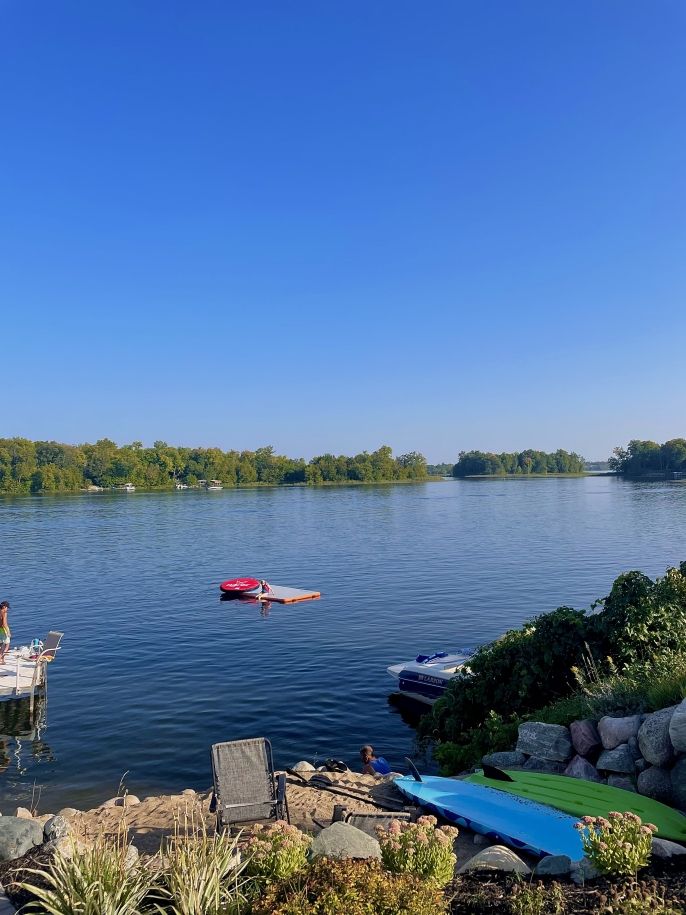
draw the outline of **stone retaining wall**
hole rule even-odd
[[[483,763],[505,768],[517,768],[565,775],[603,783],[639,793],[670,805],[686,812],[686,698],[680,704],[648,714],[619,717],[606,716],[598,721],[590,720],[575,721],[569,727],[535,722],[521,724],[515,751],[489,754],[483,758]]]

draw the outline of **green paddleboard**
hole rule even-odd
[[[517,770],[507,770],[503,773],[511,780],[489,777],[480,772],[467,776],[467,781],[493,788],[548,805],[577,816],[607,816],[611,811],[632,812],[639,816],[644,823],[652,823],[658,827],[657,835],[663,838],[686,843],[686,816],[664,804],[636,793],[602,784],[564,776]]]

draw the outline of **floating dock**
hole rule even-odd
[[[321,598],[321,593],[318,591],[305,590],[275,585],[271,585],[271,591],[257,595],[251,594],[245,596],[256,598],[262,601],[271,601],[284,604],[316,599]]]

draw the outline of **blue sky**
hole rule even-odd
[[[389,443],[396,452],[419,449],[431,460],[454,460],[459,449],[570,448],[597,459],[632,437],[664,439],[686,435],[686,177],[686,8],[681,0],[588,0],[387,2],[229,2],[0,0],[0,336],[4,366],[0,434],[78,442],[103,438],[248,448],[269,444],[286,454],[351,453]]]

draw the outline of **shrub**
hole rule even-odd
[[[232,838],[227,832],[208,836],[204,821],[197,828],[192,818],[191,824],[185,823],[182,831],[176,823],[175,833],[166,850],[166,864],[161,872],[162,886],[160,895],[164,901],[163,907],[157,907],[157,911],[175,915],[224,915],[232,909],[236,909],[243,898],[239,878],[242,868],[237,838]]]
[[[641,867],[646,867],[650,860],[652,844],[652,834],[658,829],[652,824],[643,825],[640,817],[631,812],[610,812],[607,819],[603,817],[584,817],[576,826],[582,833],[582,842],[585,853],[600,873],[618,875],[635,875]]]
[[[574,697],[567,709],[568,721],[559,721],[565,715],[565,702],[578,688],[579,669],[591,670],[599,685],[610,681],[609,705],[620,706],[637,692],[623,677],[640,676],[642,668],[657,666],[656,659],[686,656],[686,563],[678,569],[669,569],[664,577],[653,581],[639,572],[629,572],[616,578],[609,595],[593,605],[601,610],[594,614],[563,607],[533,619],[518,630],[508,631],[502,638],[479,649],[462,672],[451,681],[445,695],[420,722],[420,735],[442,741],[436,754],[446,775],[476,763],[484,753],[512,745],[506,734],[509,729],[513,739],[517,723],[552,705],[560,724],[587,715],[582,713],[590,706],[586,693]],[[662,692],[670,696],[685,684],[683,675],[678,682],[665,683]],[[602,691],[594,697],[601,708]],[[649,700],[658,699],[655,690]]]
[[[243,849],[246,860],[246,876],[271,881],[287,878],[303,868],[307,862],[307,855],[313,839],[285,821],[277,821],[266,828],[258,824],[252,827],[251,834]]]
[[[447,901],[438,887],[410,874],[392,874],[384,871],[378,861],[334,860],[319,858],[308,868],[300,871],[288,879],[270,885],[253,907],[251,915],[349,915],[443,915],[447,910]]]
[[[683,908],[676,902],[674,907],[666,896],[664,891],[654,880],[637,883],[633,881],[628,885],[617,884],[609,886],[607,896],[601,899],[600,915],[647,915],[683,915]]]
[[[377,831],[382,853],[382,863],[391,873],[410,873],[441,886],[451,881],[454,875],[456,856],[453,851],[453,843],[458,834],[457,828],[449,826],[436,827],[437,819],[432,816],[421,816],[416,823],[393,820],[387,828],[379,827]]]
[[[543,884],[529,884],[519,883],[514,885],[510,899],[510,905],[513,915],[561,915],[565,910],[565,900],[563,891],[558,883],[554,882],[548,887]]]
[[[129,857],[129,845],[124,830],[114,841],[100,837],[90,846],[80,847],[75,840],[69,854],[56,852],[47,871],[32,870],[28,871],[41,878],[40,882],[46,882],[48,887],[26,883],[22,887],[38,900],[27,906],[26,910],[57,915],[136,915],[153,909],[144,907],[144,901],[153,888],[154,880],[142,863],[136,859],[132,863]]]

